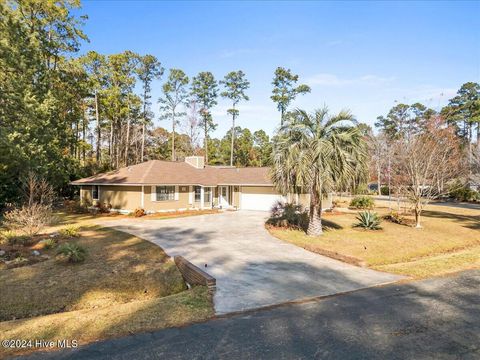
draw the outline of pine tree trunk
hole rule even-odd
[[[205,156],[205,165],[209,164],[208,163],[208,128],[207,119],[205,115],[204,122],[205,122],[204,127],[204,138]]]
[[[101,144],[101,131],[99,115],[98,100],[97,90],[96,92],[95,90],[95,107],[97,131],[96,153],[96,158],[97,162],[99,162],[101,158],[101,148],[100,150]]]
[[[321,196],[315,190],[311,192],[310,197],[309,221],[309,223],[307,231],[307,235],[312,236],[320,236],[323,234],[322,225],[321,212],[322,214],[322,205]]]
[[[128,117],[127,122],[126,140],[125,149],[125,166],[128,166],[129,144],[130,146],[130,117]]]
[[[176,161],[175,146],[175,114],[174,116],[175,109],[173,110],[172,119],[172,144],[171,157],[172,161]]]
[[[233,109],[234,111],[232,115],[232,122],[231,141],[231,147],[230,162],[230,166],[233,166],[233,156],[234,148],[235,130],[235,106],[234,104]]]
[[[479,148],[480,150],[480,120],[477,124],[477,137],[476,142],[477,148]]]
[[[114,146],[113,142],[114,130],[114,124],[112,119],[111,121],[110,134],[109,145],[109,149],[110,165],[113,166],[113,154]]]
[[[142,125],[142,133],[141,150],[141,155],[140,157],[142,163],[144,161],[144,157],[145,141],[145,131],[146,126],[145,119]]]
[[[86,142],[87,144],[86,137],[86,126],[87,120],[85,110],[84,112],[84,118],[82,132],[82,138],[83,142],[82,147],[82,158],[83,164],[85,164],[86,152]]]

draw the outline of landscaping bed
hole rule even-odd
[[[406,225],[383,220],[381,224],[382,230],[365,230],[352,227],[358,221],[355,213],[347,213],[332,215],[324,212],[324,219],[325,231],[322,237],[308,237],[304,231],[279,227],[267,227],[271,234],[281,239],[320,254],[358,265],[363,265],[375,269],[418,278],[428,277],[480,266],[480,214],[478,210],[429,205],[424,212],[422,218],[423,228],[417,229],[411,226],[413,216],[409,214],[403,215]],[[377,212],[381,218],[389,214],[389,209],[385,207],[376,207],[373,211]]]

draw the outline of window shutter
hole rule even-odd
[[[193,186],[189,186],[189,204],[193,204]]]
[[[156,201],[156,186],[151,186],[151,201]]]
[[[176,201],[179,200],[179,187],[177,184],[175,187],[175,199]]]

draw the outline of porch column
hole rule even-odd
[[[200,209],[203,209],[204,207],[204,188],[205,187],[201,186],[200,199]]]

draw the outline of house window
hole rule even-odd
[[[199,186],[195,186],[194,189],[194,194],[195,194],[194,198],[195,202],[200,202],[201,200],[201,187]]]
[[[94,185],[93,187],[92,185],[92,199],[95,200],[99,200],[99,187],[98,185]]]
[[[156,186],[156,201],[170,201],[175,199],[175,186]]]
[[[204,203],[211,203],[212,197],[212,189],[208,187],[204,189]]]

